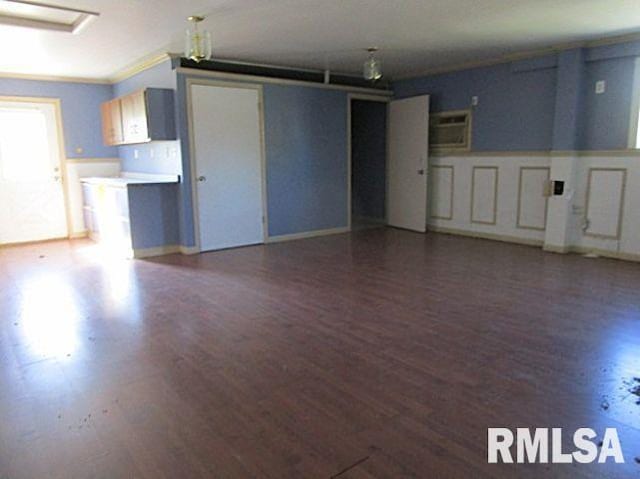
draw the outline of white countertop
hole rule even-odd
[[[80,181],[84,183],[118,187],[124,187],[130,185],[161,184],[174,184],[179,182],[179,175],[161,175],[138,173],[123,172],[119,177],[89,177],[81,178]]]

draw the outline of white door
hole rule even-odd
[[[391,101],[389,109],[389,152],[388,175],[388,225],[421,232],[426,232],[427,212],[427,178],[428,156],[429,96],[425,95],[401,100]]]
[[[199,225],[199,246],[201,251],[214,250],[260,243],[264,243],[261,138],[261,125],[259,101],[259,91],[254,88],[239,88],[193,84],[190,89],[194,148],[197,207],[197,217]]]
[[[0,102],[0,206],[0,244],[16,243],[66,237],[68,233],[58,140],[55,109],[51,103]]]

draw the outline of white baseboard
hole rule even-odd
[[[640,262],[640,254],[627,253],[587,247],[571,246],[565,246],[546,244],[539,240],[535,240],[504,235],[500,235],[447,228],[437,227],[430,225],[428,229],[435,232],[440,233],[456,235],[514,243],[535,246],[542,246],[543,251],[560,254],[567,254],[571,253],[578,254],[586,254],[591,253],[601,257],[630,261],[635,262]]]
[[[166,245],[168,246],[154,247],[155,248],[135,249],[133,251],[133,258],[139,259],[165,255],[171,254],[182,253],[180,245]]]
[[[598,256],[614,259],[636,262],[640,262],[640,254],[627,253],[594,248],[582,247],[575,246],[569,248],[568,252],[572,253],[581,254],[594,254]]]
[[[69,239],[77,239],[84,238],[88,237],[88,231],[84,230],[85,231],[74,232],[69,235]]]
[[[200,250],[195,246],[180,246],[180,252],[184,255],[192,255],[200,253]]]
[[[350,227],[341,227],[335,228],[321,230],[317,230],[300,233],[289,234],[285,235],[273,236],[267,238],[267,243],[273,243],[296,240],[330,235],[346,233],[350,231]]]
[[[544,251],[561,254],[566,254],[571,252],[571,248],[567,246],[563,246],[548,244],[544,244],[543,249]]]
[[[431,231],[439,233],[457,235],[475,238],[485,239],[511,243],[521,244],[531,246],[543,246],[544,242],[541,240],[505,235],[465,230],[443,227],[432,225],[428,225],[428,231]]]

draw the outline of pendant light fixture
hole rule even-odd
[[[379,49],[376,47],[371,47],[366,50],[369,54],[369,58],[364,62],[363,71],[363,75],[364,79],[370,81],[374,82],[380,80],[382,77],[382,66],[380,61],[375,58],[375,54]]]
[[[185,57],[196,62],[210,59],[212,54],[212,42],[210,32],[206,30],[200,31],[198,28],[198,24],[204,20],[205,16],[198,16],[194,15],[187,18],[187,20],[193,25],[186,31],[185,44]]]

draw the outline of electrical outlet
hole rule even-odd
[[[139,158],[139,153],[138,149],[134,149],[133,155],[135,160]]]
[[[471,102],[472,106],[478,106],[479,102],[479,97],[477,96],[473,96]]]
[[[595,93],[598,94],[602,94],[605,92],[606,88],[606,81],[602,80],[598,81],[597,81],[595,85]]]

